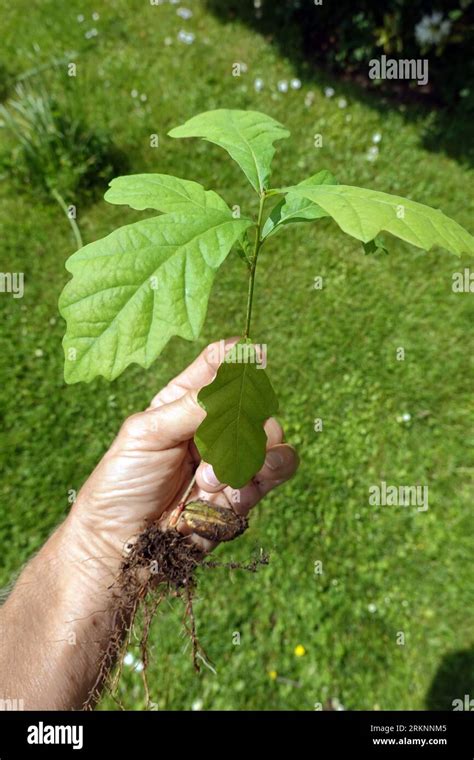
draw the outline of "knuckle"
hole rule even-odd
[[[184,397],[184,403],[187,410],[191,413],[196,412],[196,407],[201,408],[199,403],[197,397],[198,392],[193,390],[187,393]]]
[[[142,430],[143,426],[143,413],[135,413],[126,418],[122,425],[120,433],[128,437],[133,437],[137,435]]]

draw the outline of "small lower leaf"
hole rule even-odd
[[[364,242],[362,243],[365,255],[379,254],[380,253],[384,254],[388,254],[388,250],[385,245],[383,237],[378,234],[374,239],[368,242]]]
[[[284,226],[293,223],[306,222],[329,216],[328,213],[315,203],[306,198],[302,198],[289,192],[273,209],[266,221],[263,230],[263,239],[272,235]],[[296,187],[300,189],[306,186],[315,186],[321,184],[337,184],[337,181],[331,173],[326,170],[322,170],[315,175],[301,182]]]
[[[239,342],[229,351],[220,367],[214,380],[200,391],[198,399],[208,414],[197,430],[195,441],[202,458],[213,466],[216,476],[223,482],[234,488],[241,488],[260,470],[265,460],[266,446],[266,435],[263,427],[264,421],[277,412],[278,402],[275,393],[264,369],[259,365],[255,347],[250,343]]]

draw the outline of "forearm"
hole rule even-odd
[[[114,612],[117,606],[117,590],[113,585],[121,562],[118,554],[109,552],[94,535],[83,528],[72,514],[55,532],[41,550],[28,564],[21,574],[10,596],[0,611],[0,698],[22,700],[25,710],[59,710],[80,709],[97,680],[100,657],[107,645],[115,625]]]

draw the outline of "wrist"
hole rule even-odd
[[[2,609],[3,632],[10,632],[14,666],[10,665],[14,682],[22,685],[29,709],[79,709],[96,683],[98,663],[112,635],[117,633],[116,616],[118,590],[115,582],[119,565],[118,560],[105,560],[99,555],[102,548],[96,545],[93,536],[86,532],[75,515],[70,515],[55,531],[37,555],[26,565],[15,588]],[[12,638],[21,631],[16,648]]]
[[[124,545],[113,538],[109,531],[97,527],[77,502],[57,532],[60,552],[67,556],[74,567],[74,572],[82,583],[90,583],[96,590],[107,589],[117,576],[124,556]]]

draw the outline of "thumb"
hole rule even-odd
[[[157,450],[164,450],[175,446],[193,437],[196,430],[206,415],[205,411],[199,404],[197,400],[198,389],[193,389],[174,401],[156,408],[150,408],[143,412],[133,415],[127,419],[122,427],[119,438],[123,436],[129,439],[150,445]]]

